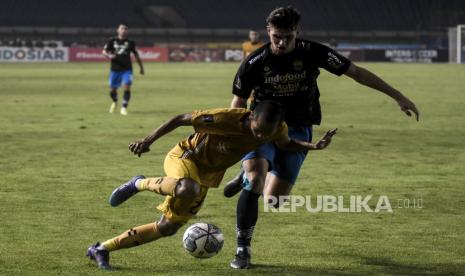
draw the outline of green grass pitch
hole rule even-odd
[[[253,243],[253,262],[257,265],[249,271],[233,271],[228,265],[235,252],[235,207],[237,198],[224,199],[221,188],[211,190],[204,206],[195,220],[217,224],[225,234],[225,246],[218,256],[204,260],[195,259],[184,252],[181,245],[182,228],[175,236],[136,248],[112,253],[111,260],[116,275],[364,275],[460,274],[465,272],[465,119],[464,67],[455,65],[383,64],[361,64],[374,71],[414,100],[422,113],[419,123],[401,113],[394,102],[385,96],[359,85],[345,77],[338,78],[323,71],[319,79],[323,112],[323,124],[314,128],[315,136],[319,137],[330,128],[338,127],[339,131],[328,150],[310,153],[302,169],[293,195],[387,195],[394,208],[392,213],[310,213],[301,208],[294,213],[261,213]],[[146,76],[135,75],[134,92],[127,117],[107,113],[110,104],[107,85],[108,64],[0,64],[0,275],[106,275],[85,258],[86,248],[93,242],[112,237],[133,226],[156,220],[160,215],[154,208],[163,198],[149,193],[141,193],[118,208],[111,208],[106,200],[114,188],[135,174],[154,176],[163,175],[162,163],[166,152],[179,140],[191,132],[191,128],[181,128],[154,144],[150,153],[138,159],[127,151],[128,143],[147,134],[170,116],[198,109],[230,106],[232,80],[238,64],[147,64]],[[423,208],[395,208],[399,199],[422,199]],[[225,181],[237,171],[236,167],[227,173]]]

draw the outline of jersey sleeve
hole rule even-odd
[[[106,44],[105,44],[103,49],[108,52],[114,52],[115,49],[114,48],[113,43],[114,39],[109,39],[111,40],[108,40]]]
[[[322,44],[316,43],[312,43],[311,48],[312,56],[313,54],[313,59],[317,61],[319,67],[324,69],[334,74],[339,76],[345,73],[348,69],[351,63],[351,61],[333,49],[329,47]]]
[[[248,67],[248,59],[245,59],[242,63],[237,72],[234,79],[232,92],[233,94],[242,98],[247,99],[250,97],[253,88],[253,84],[252,84],[250,75],[250,71]]]

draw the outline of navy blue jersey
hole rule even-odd
[[[126,39],[112,38],[105,44],[104,49],[108,52],[113,54],[117,56],[111,60],[111,71],[123,71],[132,70],[131,52],[137,54],[134,41]]]
[[[339,76],[345,73],[351,64],[350,60],[325,45],[311,41],[296,39],[296,47],[291,53],[284,55],[272,55],[269,43],[258,49],[248,56],[242,63],[235,77],[233,85],[233,94],[246,99],[254,90],[254,98],[251,106],[252,110],[256,103],[265,100],[273,100],[281,103],[285,111],[287,124],[293,126],[309,126],[321,123],[321,110],[319,100],[319,91],[316,80],[320,72],[318,68],[323,68],[328,71]]]

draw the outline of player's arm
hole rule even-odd
[[[138,52],[136,49],[135,42],[132,42],[131,47],[131,51],[133,54],[140,69],[140,74],[143,75],[144,75],[145,72],[142,61]]]
[[[112,53],[105,49],[103,49],[102,54],[106,57],[110,59],[112,59],[116,57],[116,55]]]
[[[410,117],[412,111],[414,113],[417,121],[419,120],[419,112],[417,108],[414,103],[400,92],[391,86],[379,77],[370,71],[353,63],[352,62],[345,74],[359,83],[379,91],[389,96],[395,100],[398,104],[403,112],[405,112]]]
[[[169,133],[177,128],[181,126],[192,126],[192,114],[188,113],[186,114],[182,114],[175,116],[161,125],[150,134],[146,138],[138,140],[130,144],[129,146],[129,150],[140,157],[144,153],[150,151],[150,145],[163,136]]]
[[[138,52],[135,50],[133,53],[135,57],[137,63],[140,69],[140,74],[143,75],[144,75],[145,72],[144,69],[142,61]]]
[[[113,47],[112,45],[113,41],[111,40],[105,44],[105,45],[102,51],[102,54],[106,57],[110,59],[112,59],[116,57],[116,55],[112,52],[115,50],[111,48]]]
[[[247,108],[247,99],[245,99],[239,96],[235,95],[234,95],[232,100],[231,103],[231,108]]]
[[[280,140],[275,142],[278,148],[285,151],[293,151],[316,150],[320,150],[324,149],[331,143],[332,137],[336,134],[337,130],[337,128],[327,132],[320,140],[315,143],[310,143],[305,141],[292,139],[288,137],[287,136],[287,140]]]

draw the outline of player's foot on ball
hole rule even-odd
[[[127,109],[124,107],[122,107],[120,111],[120,114],[123,115],[128,115]]]
[[[247,248],[239,247],[235,256],[235,258],[230,264],[231,268],[238,269],[249,269],[251,266],[251,261],[250,263],[251,257],[251,256]]]
[[[109,251],[99,248],[101,247],[99,242],[97,242],[97,243],[88,248],[87,253],[86,255],[92,260],[96,262],[97,263],[99,268],[103,269],[108,270],[110,269],[109,260]]]
[[[132,178],[127,182],[123,184],[117,188],[113,191],[109,198],[109,201],[110,205],[114,207],[119,205],[127,200],[134,195],[139,192],[135,184],[137,180],[141,179],[145,179],[145,177],[140,175],[141,176],[136,176]]]
[[[224,189],[224,196],[230,198],[228,197],[232,197],[241,191],[243,187],[243,179],[244,171],[241,167],[241,169],[238,175],[236,175],[236,177],[227,183]]]
[[[114,113],[114,112],[116,108],[116,104],[117,103],[113,102],[110,107],[109,112],[110,113]]]

